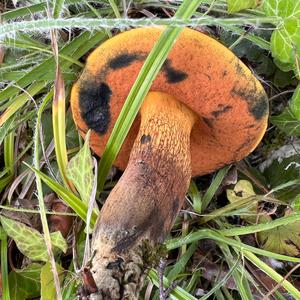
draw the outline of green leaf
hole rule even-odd
[[[267,16],[274,16],[281,17],[282,21],[280,25],[273,33],[271,37],[271,48],[272,54],[275,59],[280,61],[285,64],[291,64],[296,65],[296,56],[299,56],[300,52],[300,2],[293,0],[264,0],[264,10]]]
[[[33,260],[43,261],[48,262],[48,255],[44,239],[42,235],[36,230],[27,226],[23,223],[12,220],[3,216],[0,216],[1,223],[8,236],[10,236],[15,242],[19,250],[27,257]],[[64,251],[67,249],[66,242],[62,242],[63,237],[56,233],[52,233],[51,236],[53,237],[54,241],[53,245]]]
[[[281,151],[283,157],[279,157],[274,159],[270,165],[266,167],[263,173],[268,182],[268,186],[273,190],[275,190],[273,193],[278,200],[284,201],[290,204],[293,199],[300,193],[300,186],[295,179],[299,178],[300,157],[295,150],[295,154],[288,157],[284,157],[284,153],[286,155],[291,151],[286,146],[278,150],[279,154]],[[294,182],[296,184],[289,184]],[[291,144],[291,150],[293,147]],[[278,187],[283,187],[279,189]]]
[[[295,82],[297,85],[297,80],[295,79],[295,75],[293,71],[282,71],[282,69],[276,69],[273,79],[273,81],[276,86],[280,88],[285,88],[290,85],[293,85]],[[292,68],[293,70],[293,66],[292,64]]]
[[[295,211],[299,212],[300,210],[300,194],[298,194],[295,198],[291,205],[292,209]]]
[[[284,63],[279,60],[275,59],[273,59],[274,64],[281,70],[284,72],[286,72],[293,71],[294,67],[294,65],[289,63]]]
[[[12,117],[8,119],[3,125],[4,126],[0,126],[0,146],[3,143],[4,139],[7,135],[12,126],[13,124],[14,126],[15,117]]]
[[[51,265],[48,261],[41,269],[40,279],[41,281],[41,299],[44,300],[51,300],[55,299],[56,293],[56,289],[53,277],[52,268],[51,270]],[[62,283],[64,275],[64,270],[60,265],[56,264],[56,266],[58,273],[60,281],[60,283]]]
[[[242,0],[244,1],[236,0],[227,0],[228,8],[228,12],[232,13],[235,12],[241,11],[241,10],[250,8],[254,8],[259,5],[260,0]]]
[[[89,143],[90,131],[89,131],[86,137],[84,145],[80,151],[70,160],[67,166],[66,173],[67,177],[72,181],[80,195],[82,200],[88,205],[93,185],[93,177],[94,179],[93,170],[93,162],[91,152],[89,147]]]
[[[300,3],[299,1],[291,0],[264,0],[263,6],[265,12],[267,16],[277,16],[285,18],[290,17],[300,17]]]
[[[300,84],[299,84],[293,94],[292,99],[290,106],[291,110],[293,114],[300,123]]]
[[[262,247],[265,250],[281,254],[292,256],[299,256],[300,252],[300,220],[296,221],[296,222],[274,228],[270,230],[260,232],[257,234],[258,240]],[[271,217],[269,217],[269,221],[271,221]]]
[[[13,271],[11,271],[8,277],[9,279],[9,284],[10,294],[11,300],[19,300],[30,299],[35,298],[40,296],[40,281],[41,265],[34,263],[22,269],[16,269]]]
[[[221,184],[225,176],[229,170],[231,166],[232,165],[229,165],[219,170],[214,178],[211,183],[209,187],[204,195],[202,199],[202,211],[204,211],[207,207],[213,198],[217,190]]]
[[[55,231],[57,232],[53,232],[50,234],[51,240],[52,245],[58,249],[62,250],[65,254],[66,253],[68,246],[66,241],[62,235],[60,231]]]
[[[191,180],[188,192],[188,194],[190,197],[192,201],[193,207],[193,209],[195,212],[200,214],[201,212],[201,208],[202,202],[200,193],[196,184],[193,180]]]
[[[271,37],[271,48],[272,54],[274,58],[279,60],[284,63],[288,64],[290,63],[294,63],[295,57],[299,53],[300,49],[300,19],[292,18],[288,18],[290,19],[286,19],[280,27],[274,31]]]
[[[239,180],[235,186],[233,190],[229,189],[226,190],[228,200],[232,203],[240,201],[243,199],[253,198],[253,201],[256,197],[256,193],[255,193],[252,185],[249,181],[245,180]],[[254,204],[247,207],[247,214],[241,214],[241,218],[245,220],[250,223],[255,223],[257,219],[256,213],[257,211],[257,202],[254,202]]]
[[[300,136],[300,123],[292,111],[290,107],[286,107],[280,115],[270,117],[270,119],[271,123],[277,126],[277,127],[288,135],[293,136]]]

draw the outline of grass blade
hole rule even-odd
[[[46,245],[48,256],[49,261],[52,267],[52,271],[56,289],[57,300],[62,300],[61,291],[58,274],[58,272],[55,261],[51,239],[50,233],[47,220],[46,211],[44,200],[44,196],[42,187],[42,183],[39,175],[35,172],[36,181],[37,195],[42,226],[43,233],[43,237]],[[34,138],[34,151],[33,162],[36,169],[38,170],[40,165],[40,160],[39,156],[40,150],[40,142],[43,143],[43,141],[41,138],[42,134],[40,134],[41,128],[41,123],[42,113],[45,107],[48,102],[48,98],[46,97],[38,111],[37,121],[35,129]]]
[[[56,158],[62,180],[65,186],[70,188],[73,192],[75,190],[72,184],[69,180],[66,175],[66,170],[68,162],[67,152],[66,145],[66,138],[65,133],[66,129],[65,122],[65,90],[64,83],[61,72],[59,66],[57,66],[57,70],[55,82],[53,103],[52,108],[52,114],[53,132],[55,148]]]
[[[179,287],[175,287],[175,289],[171,292],[170,297],[170,299],[185,300],[196,300],[198,299],[188,293],[183,289]],[[153,284],[157,287],[159,287],[159,281],[157,273],[155,270],[151,269],[148,274]],[[169,280],[165,277],[164,276],[163,281],[164,287],[167,288],[171,285],[170,284]]]
[[[76,17],[65,19],[61,18],[55,19],[44,19],[32,21],[27,21],[7,23],[0,27],[0,39],[4,39],[6,37],[12,36],[20,32],[37,32],[55,29],[88,29],[92,30],[107,29],[117,29],[115,28],[124,29],[134,27],[157,26],[166,26],[170,25],[174,27],[182,27],[189,26],[193,27],[209,25],[224,26],[235,26],[252,25],[256,26],[259,24],[273,24],[274,26],[278,26],[282,20],[282,18],[274,16],[267,17],[263,16],[262,17],[228,18],[215,18],[208,16],[198,18],[186,21],[187,17],[181,18],[177,15],[175,18],[163,19],[159,18],[147,19],[142,18],[138,19],[123,18],[107,19],[101,19],[87,18],[85,19]],[[198,0],[188,1],[192,5],[201,2]]]
[[[227,166],[220,170],[218,172],[216,176],[213,180],[210,186],[204,195],[202,201],[202,211],[204,211],[207,207],[212,199],[215,193],[219,187],[222,182],[224,178],[231,166]]]
[[[278,283],[288,291],[294,298],[295,299],[300,299],[300,291],[296,288],[288,281],[285,279],[272,268],[265,263],[252,253],[248,251],[244,251],[243,253],[246,258],[252,263],[265,273],[271,278]]]
[[[202,229],[204,230],[199,230],[190,234],[183,238],[175,238],[167,241],[166,244],[167,249],[170,250],[178,248],[183,245],[202,240],[203,239],[210,239],[227,244],[235,248],[240,251],[244,251],[247,250],[254,253],[268,257],[270,257],[281,260],[300,263],[300,258],[283,255],[264,250],[251,246],[230,238],[225,237],[220,234],[219,233],[209,229]]]
[[[8,261],[7,257],[8,253],[7,236],[1,226],[0,229],[0,234],[1,248],[0,252],[1,252],[0,258],[1,256],[1,262],[2,290],[2,299],[5,300],[10,300],[9,284],[8,277]]]
[[[32,167],[24,162],[24,164],[37,174],[38,174],[42,181],[60,197],[67,205],[71,207],[74,212],[85,222],[86,222],[87,213],[88,209],[87,205],[84,203],[76,196],[69,190],[52,179],[48,176],[43,173],[39,170],[33,167]],[[94,210],[91,217],[91,227],[93,227],[96,221],[97,217],[97,214]]]
[[[64,3],[64,0],[55,0],[53,6],[53,18],[55,18],[55,19],[59,17],[60,17]]]

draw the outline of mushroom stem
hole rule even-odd
[[[144,271],[149,265],[143,249],[145,242],[152,247],[162,242],[169,232],[182,205],[188,188],[191,176],[190,138],[191,130],[196,120],[196,115],[187,107],[168,94],[156,92],[149,92],[141,108],[141,125],[131,153],[128,165],[124,173],[107,199],[101,211],[93,236],[93,246],[94,255],[92,263],[92,272],[99,291],[100,299],[136,299],[142,284]]]

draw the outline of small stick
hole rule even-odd
[[[177,283],[176,281],[172,282],[170,286],[166,289],[164,289],[163,280],[164,272],[166,267],[166,263],[165,259],[161,258],[159,263],[158,270],[159,284],[159,288],[160,300],[167,300],[167,299],[170,294],[174,289],[177,285]]]

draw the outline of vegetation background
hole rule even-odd
[[[91,195],[102,193],[97,197],[99,208],[121,174],[111,166],[148,90],[152,81],[181,29],[186,26],[200,30],[219,40],[243,60],[263,84],[269,96],[271,110],[269,127],[263,140],[254,153],[234,166],[229,166],[213,174],[194,179],[191,183],[185,205],[166,243],[168,258],[163,280],[164,287],[175,286],[170,293],[170,299],[300,299],[299,265],[300,261],[300,182],[299,178],[300,124],[300,2],[296,0],[152,0],[93,0],[58,0],[48,1],[26,0],[5,0],[0,3],[1,16],[0,21],[0,197],[1,283],[3,300],[46,299],[75,299],[86,284],[83,267],[88,266],[89,250],[85,227],[94,225],[98,211],[92,210]],[[87,56],[95,47],[119,32],[130,28],[164,24],[169,33],[152,51],[128,97],[102,158],[93,159],[86,140],[84,144],[77,132],[70,113],[69,102],[70,88],[82,70]],[[140,299],[159,299],[160,270],[151,269]]]

